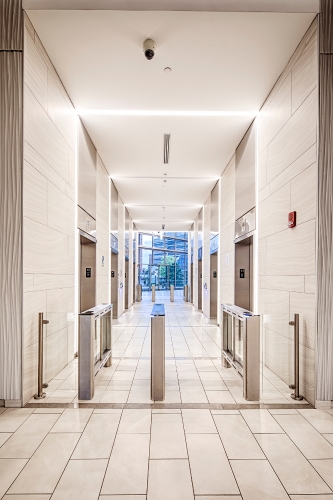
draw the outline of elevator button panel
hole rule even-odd
[[[245,278],[245,269],[240,269],[240,278]]]
[[[91,268],[86,268],[86,278],[91,278]]]

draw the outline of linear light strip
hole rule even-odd
[[[81,116],[90,115],[121,116],[167,116],[190,117],[250,117],[255,118],[259,112],[255,111],[204,111],[196,110],[198,111],[176,110],[123,110],[101,109],[84,109],[78,108],[76,111],[77,115]]]

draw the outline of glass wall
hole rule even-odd
[[[151,290],[151,285],[155,285],[157,290],[170,290],[170,285],[174,285],[176,289],[182,289],[187,283],[188,245],[188,232],[164,232],[159,233],[138,233],[139,243],[139,282],[142,286],[143,291]]]

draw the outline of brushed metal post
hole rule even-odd
[[[165,319],[164,306],[161,304],[156,304],[153,308],[151,320],[151,377],[150,396],[152,401],[164,401],[165,397]]]
[[[289,322],[289,326],[294,326],[294,384],[289,385],[289,388],[294,389],[294,393],[291,394],[290,398],[297,400],[303,400],[303,396],[299,394],[299,314],[294,314],[294,320]]]
[[[155,293],[156,289],[155,285],[152,285],[152,302],[155,302]]]
[[[170,285],[170,301],[173,302],[174,302],[174,285]]]
[[[48,324],[49,321],[43,319],[43,313],[39,313],[38,318],[38,392],[34,396],[35,399],[42,399],[46,397],[46,393],[42,389],[48,387],[48,384],[43,384],[43,328],[44,324]]]
[[[142,285],[138,284],[137,285],[137,302],[140,302],[142,299]]]
[[[183,291],[183,300],[186,302],[188,302],[188,285],[185,285]]]

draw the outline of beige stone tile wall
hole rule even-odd
[[[123,288],[118,287],[118,305],[119,317],[125,310],[125,243],[124,245],[125,237],[125,207],[123,202],[118,192],[118,252],[119,250],[118,258],[118,262],[119,284],[123,282]]]
[[[75,259],[75,162],[76,136],[76,117],[74,109],[58,76],[27,16],[25,26],[24,91],[24,178],[23,191],[24,195],[23,210],[24,221],[23,226],[24,241],[23,247],[24,292],[23,355],[23,401],[27,402],[37,390],[37,355],[38,313],[43,311],[50,324],[45,328],[44,363],[44,377],[47,382],[62,369],[74,356],[74,323],[68,321],[67,313],[74,313]]]
[[[222,174],[220,182],[220,237],[219,248],[220,268],[220,280],[219,284],[220,288],[220,303],[234,303],[234,236],[235,214],[235,157],[234,155]]]
[[[96,300],[97,304],[110,302],[110,247],[109,224],[109,184],[110,182],[109,175],[99,155],[97,153],[97,159],[96,206],[96,227],[97,249],[97,254],[96,275],[97,279]],[[104,258],[104,266],[102,260],[103,256]]]
[[[314,371],[316,288],[316,208],[317,176],[317,128],[318,96],[317,92],[318,74],[317,68],[318,60],[316,19],[286,67],[261,110],[258,120],[258,165],[259,194],[258,215],[259,261],[259,314],[265,315],[262,323],[263,345],[263,359],[269,368],[289,384],[293,382],[293,329],[288,324],[289,318],[295,313],[300,313],[300,370],[301,392],[310,402],[314,403]],[[297,211],[297,226],[291,230],[287,226],[288,213],[292,211]]]
[[[202,299],[202,309],[205,316],[210,317],[210,242],[211,220],[211,195],[209,195],[208,199],[207,199],[203,208],[203,249],[202,272],[202,280],[203,284]],[[203,287],[206,283],[207,288]]]

